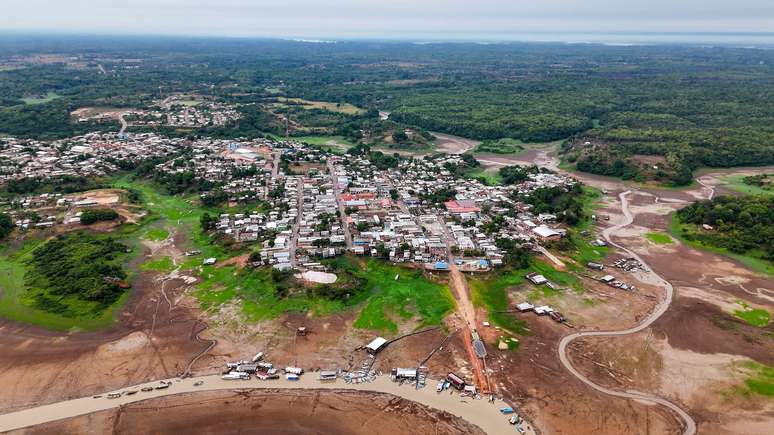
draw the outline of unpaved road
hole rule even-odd
[[[139,391],[135,394],[109,399],[105,396],[97,398],[87,397],[55,403],[0,415],[0,432],[12,430],[119,407],[126,404],[163,396],[172,396],[177,394],[219,390],[260,389],[353,390],[390,394],[423,404],[436,409],[447,411],[477,426],[490,435],[516,433],[508,421],[508,417],[501,414],[498,409],[508,404],[500,400],[490,403],[486,400],[476,400],[445,392],[440,394],[435,391],[434,382],[428,381],[428,387],[418,390],[410,385],[402,386],[389,380],[386,376],[378,377],[374,382],[359,384],[347,384],[342,382],[324,383],[317,381],[314,373],[308,373],[295,382],[282,379],[273,381],[226,381],[215,375],[184,379],[172,379],[170,388],[145,392],[140,391],[142,387],[159,385],[155,382],[143,384],[117,391]],[[535,435],[531,426],[525,426],[528,435]],[[204,382],[199,387],[193,385],[198,381]]]
[[[632,191],[625,191],[619,195],[623,213],[625,218],[623,223],[605,229],[602,234],[608,243],[640,261],[646,268],[653,279],[659,282],[665,289],[665,296],[658,304],[650,315],[637,325],[627,329],[615,331],[582,331],[563,337],[559,344],[558,350],[561,363],[571,374],[587,385],[598,391],[608,395],[657,404],[667,407],[680,416],[684,423],[683,430],[683,435],[692,435],[696,433],[696,424],[692,417],[680,407],[669,401],[654,395],[633,390],[621,391],[610,389],[595,383],[579,372],[572,364],[567,354],[567,347],[573,341],[582,337],[610,337],[634,334],[647,328],[666,312],[672,302],[674,290],[672,285],[653,271],[638,255],[613,241],[611,236],[619,230],[631,224],[634,219],[628,205],[627,197]]]
[[[128,124],[124,117],[125,114],[124,113],[120,113],[118,117],[121,124],[121,128],[119,132],[119,136],[120,135],[124,134],[127,128],[128,128]]]

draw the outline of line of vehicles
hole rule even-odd
[[[269,362],[263,360],[264,356],[264,352],[259,352],[249,361],[245,360],[227,363],[226,368],[222,374],[222,380],[249,380],[253,375],[259,380],[280,379],[280,371]],[[288,381],[297,381],[304,372],[303,368],[297,367],[289,366],[281,370]]]
[[[127,396],[136,394],[141,391],[142,392],[150,392],[156,390],[161,390],[169,388],[173,382],[169,381],[161,380],[158,385],[154,386],[145,386],[138,390],[130,390],[118,392],[109,393],[105,395],[106,398],[111,399],[116,399],[121,397],[125,395]],[[203,384],[203,381],[197,381],[193,386],[198,386]],[[103,397],[102,395],[96,395],[92,397],[96,399]]]

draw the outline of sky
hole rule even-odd
[[[774,32],[774,0],[382,0],[58,0],[1,0],[0,5],[0,31],[18,31],[126,34],[189,35],[321,38],[397,38],[470,39],[481,38],[510,39],[508,35],[534,33],[685,32]]]

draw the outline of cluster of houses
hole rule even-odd
[[[349,248],[357,255],[380,255],[396,262],[411,262],[423,264],[428,269],[447,270],[450,252],[467,271],[485,270],[503,263],[504,254],[495,242],[499,238],[510,238],[527,245],[558,239],[566,235],[566,230],[555,225],[558,216],[547,214],[532,215],[530,206],[516,199],[519,194],[526,194],[538,188],[561,186],[570,188],[576,181],[561,175],[546,173],[535,174],[527,181],[517,186],[486,186],[480,182],[459,176],[452,168],[463,165],[463,159],[458,156],[437,155],[416,159],[403,159],[396,168],[380,170],[366,157],[347,156],[346,159],[331,157],[332,178],[339,193],[339,201],[346,212],[344,223],[346,230],[352,233],[352,244]],[[438,201],[439,192],[450,192],[454,195],[444,201]],[[517,214],[512,216],[511,210],[516,210]]]
[[[43,193],[37,194],[20,196],[7,200],[0,201],[0,207],[5,207],[5,212],[9,214],[17,227],[23,231],[38,229],[51,228],[57,225],[68,225],[79,224],[81,215],[84,209],[95,207],[101,204],[95,200],[78,194]]]
[[[454,155],[439,155],[402,159],[386,168],[371,161],[368,155],[336,156],[314,147],[294,142],[276,142],[271,140],[169,139],[150,134],[132,134],[116,140],[115,135],[91,134],[52,143],[0,138],[0,184],[10,178],[45,177],[60,174],[98,177],[155,157],[165,161],[154,166],[156,174],[190,179],[193,183],[223,190],[231,203],[260,202],[255,211],[221,215],[216,224],[217,232],[238,242],[261,243],[261,261],[280,269],[301,268],[305,265],[315,266],[320,259],[350,252],[355,255],[376,256],[396,262],[415,263],[427,269],[445,271],[453,260],[464,271],[484,271],[503,264],[505,254],[498,246],[498,239],[511,239],[527,247],[563,237],[567,232],[556,224],[557,216],[545,213],[535,214],[521,199],[537,188],[562,186],[568,189],[576,182],[571,178],[551,173],[532,174],[528,180],[517,185],[487,186],[477,180],[464,178],[456,168],[465,166],[464,158]]]
[[[133,110],[124,113],[124,117],[132,126],[141,126],[152,127],[167,126],[185,128],[212,127],[222,127],[240,119],[241,115],[236,106],[212,101],[185,101],[181,97],[175,96],[159,102],[157,106],[152,107],[147,110]],[[85,122],[96,119],[95,117],[81,117],[78,122]]]
[[[261,195],[268,179],[271,175],[273,168],[273,163],[269,154],[268,141],[260,141],[242,142],[226,140],[202,138],[188,143],[187,148],[190,152],[156,165],[156,171],[167,175],[191,173],[197,182],[205,182],[213,185],[222,186],[235,196],[241,195],[250,188],[256,188],[256,195]]]
[[[164,138],[150,133],[133,135],[131,138],[117,139],[116,134],[91,133],[85,135],[50,142],[28,139],[0,138],[0,185],[24,179],[47,180],[68,177],[101,177],[124,168],[136,166],[145,160],[170,156],[184,146],[185,139]]]

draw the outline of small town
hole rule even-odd
[[[9,138],[0,138],[0,158],[3,162],[0,184],[13,180],[80,179],[111,176],[127,168],[139,168],[160,159],[164,161],[151,167],[154,176],[173,185],[185,183],[207,188],[201,199],[222,195],[231,204],[259,204],[254,209],[217,216],[213,231],[235,242],[261,244],[260,262],[281,270],[321,270],[319,260],[348,253],[385,259],[395,263],[410,263],[435,272],[448,272],[451,263],[464,272],[486,272],[503,264],[504,252],[494,241],[507,238],[539,252],[540,244],[562,238],[566,233],[553,214],[531,214],[529,205],[517,199],[537,189],[558,187],[569,189],[577,182],[566,176],[543,172],[533,174],[522,184],[506,186],[487,186],[476,180],[456,176],[453,169],[466,165],[461,156],[441,155],[402,160],[394,167],[380,169],[363,156],[340,157],[298,142],[167,139],[153,134],[121,135],[90,134],[50,143]],[[9,204],[18,227],[25,229],[79,224],[77,213],[105,203],[68,193],[21,196]]]

